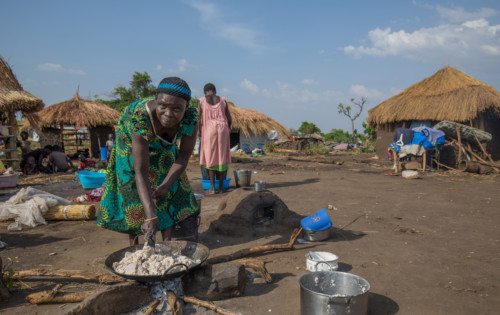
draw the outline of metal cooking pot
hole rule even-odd
[[[334,271],[320,271],[309,273],[304,275],[299,279],[300,291],[301,315],[313,314],[318,315],[342,315],[346,314],[355,315],[366,315],[368,310],[368,296],[370,288],[370,284],[364,279],[358,276],[349,273]]]
[[[302,234],[304,239],[311,242],[317,242],[329,239],[331,234],[331,224],[328,228],[321,230],[309,230],[303,229],[303,230]]]
[[[165,242],[157,244],[157,246],[162,246],[162,252],[166,254],[173,254],[186,256],[198,262],[189,267],[184,264],[176,264],[171,267],[162,275],[149,275],[145,276],[139,275],[129,275],[116,272],[113,267],[113,263],[121,261],[127,252],[133,252],[142,249],[145,245],[141,244],[128,247],[115,252],[108,256],[105,262],[105,267],[113,273],[124,278],[141,282],[151,282],[169,280],[179,277],[202,264],[209,256],[209,248],[199,243],[186,241],[165,241]]]

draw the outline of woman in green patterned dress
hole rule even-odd
[[[154,237],[159,229],[162,233],[163,240],[170,240],[173,226],[196,212],[199,208],[185,171],[196,141],[197,129],[197,110],[189,106],[191,92],[187,82],[174,76],[162,80],[157,89],[156,96],[144,99],[129,105],[120,118],[117,129],[115,142],[108,165],[102,198],[97,220],[97,224],[104,228],[129,234],[130,245],[139,243],[136,235],[143,233]],[[180,145],[175,144],[180,139]]]

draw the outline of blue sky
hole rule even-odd
[[[303,121],[313,122],[325,133],[333,129],[350,130],[350,120],[337,111],[338,103],[349,104],[351,98],[368,97],[362,114],[356,121],[356,127],[360,129],[369,109],[442,68],[446,63],[500,90],[500,2],[496,0],[444,1],[410,1],[264,0],[244,1],[240,0],[70,1],[0,0],[0,53],[13,69],[24,89],[41,98],[47,106],[70,99],[78,88],[82,97],[110,97],[115,86],[128,84],[134,72],[149,72],[155,86],[165,76],[179,76],[188,81],[195,97],[201,97],[204,83],[215,83],[219,95],[226,97],[238,106],[257,110],[279,121],[288,128],[297,129]]]

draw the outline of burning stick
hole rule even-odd
[[[182,306],[180,302],[177,298],[173,291],[167,291],[167,303],[169,304],[170,308],[172,311],[172,315],[182,315]]]
[[[156,308],[160,302],[160,301],[161,300],[157,299],[149,306],[144,315],[149,315],[154,314]]]
[[[207,264],[216,264],[230,261],[242,258],[253,254],[267,252],[267,251],[288,250],[293,250],[294,248],[293,246],[297,239],[300,235],[302,231],[302,228],[298,229],[295,229],[291,236],[289,243],[285,244],[277,244],[258,246],[250,248],[240,250],[232,254],[228,255],[223,255],[214,257],[207,260]]]
[[[220,314],[227,315],[240,315],[240,313],[236,313],[225,310],[209,302],[200,300],[193,297],[189,297],[185,296],[183,299],[185,303],[190,303],[204,307],[214,311]]]

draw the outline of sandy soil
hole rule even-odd
[[[292,211],[306,216],[330,205],[335,209],[328,211],[335,228],[330,239],[322,242],[295,245],[297,250],[260,255],[273,277],[272,284],[265,284],[259,277],[248,283],[244,296],[214,302],[219,306],[246,314],[300,314],[300,293],[299,278],[308,272],[305,268],[305,255],[309,250],[333,252],[339,256],[340,265],[339,270],[349,272],[365,278],[370,284],[369,314],[495,314],[500,308],[499,270],[500,260],[500,177],[496,175],[477,175],[449,172],[426,172],[421,179],[408,180],[398,176],[384,176],[392,170],[389,162],[372,159],[371,155],[336,155],[333,159],[345,162],[341,165],[294,161],[278,158],[258,158],[233,164],[232,169],[253,169],[252,180],[265,180],[268,189],[280,197]],[[4,261],[9,257],[18,257],[19,262],[13,266],[17,270],[36,268],[52,268],[102,270],[104,258],[111,253],[128,245],[127,236],[98,228],[93,221],[59,221],[17,232],[8,232],[6,223],[0,223],[1,239],[10,245],[0,253]],[[292,232],[258,238],[225,237],[207,232],[207,227],[224,195],[212,195],[203,199],[200,241],[210,248],[212,256],[233,252],[242,248],[273,243],[286,243]],[[21,288],[13,290],[14,296],[6,303],[0,305],[0,313],[17,314],[62,314],[71,305],[28,305],[24,299],[30,293],[53,288],[55,282],[41,281],[29,281]],[[43,184],[34,187],[72,198],[84,192],[77,182],[72,180],[61,183]],[[200,176],[199,166],[194,162],[188,167],[188,175],[192,178]],[[93,286],[87,283],[68,282],[67,286],[72,290]],[[16,190],[0,190],[0,199],[5,200]],[[203,188],[198,180],[193,180],[193,188],[200,193]],[[200,310],[198,314],[213,314]]]

